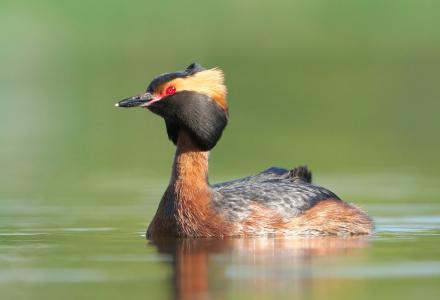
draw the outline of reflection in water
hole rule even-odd
[[[173,279],[176,299],[191,299],[224,298],[225,294],[229,287],[233,285],[246,286],[246,288],[256,292],[270,289],[288,287],[293,285],[300,290],[310,290],[316,284],[321,286],[322,282],[313,277],[311,266],[322,258],[335,257],[341,257],[360,254],[359,250],[369,245],[366,237],[347,238],[325,237],[323,238],[262,238],[244,239],[240,238],[220,239],[185,239],[157,240],[151,243],[157,248],[160,253],[172,255]]]

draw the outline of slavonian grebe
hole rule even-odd
[[[147,230],[147,238],[178,237],[212,237],[274,235],[349,235],[372,234],[373,224],[370,218],[358,208],[343,201],[331,191],[311,183],[311,173],[303,166],[290,171],[282,168],[270,168],[254,176],[214,185],[208,183],[208,152],[217,144],[228,121],[228,111],[223,72],[217,68],[206,69],[194,62],[183,71],[163,74],[154,79],[143,94],[125,99],[115,105],[121,107],[143,107],[164,118],[168,135],[171,141],[177,146],[170,183],[162,198],[155,216]]]

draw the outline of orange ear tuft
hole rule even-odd
[[[226,111],[228,110],[227,99],[226,101],[227,91],[226,87],[224,84],[224,76],[223,71],[217,68],[206,70],[198,72],[191,76],[184,78],[177,78],[167,83],[176,87],[177,91],[181,91],[185,90],[189,91],[193,91],[208,95],[221,107]]]

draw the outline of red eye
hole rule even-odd
[[[167,96],[170,95],[174,94],[176,92],[176,88],[174,86],[170,86],[168,87],[167,87],[165,92]]]

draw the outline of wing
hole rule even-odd
[[[298,180],[290,176],[288,170],[279,168],[270,168],[256,175],[228,182],[217,184],[213,186],[214,195],[213,202],[215,209],[234,220],[239,220],[248,217],[254,205],[261,205],[274,210],[277,213],[284,217],[289,218],[297,216],[314,205],[319,201],[323,199],[330,198],[339,199],[339,197],[327,189],[309,183],[303,180]]]
[[[285,178],[289,178],[289,170],[282,168],[276,167],[272,167],[267,169],[256,175],[242,178],[231,181],[220,183],[213,185],[213,188],[217,190],[217,191],[233,189],[252,183],[262,182],[269,179]]]

